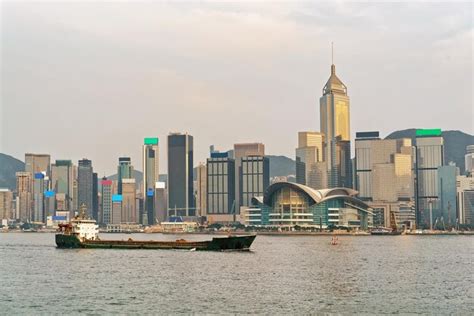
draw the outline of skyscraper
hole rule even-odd
[[[155,202],[155,211],[156,215],[155,222],[159,222],[160,223],[164,221],[166,221],[167,217],[168,205],[167,199],[166,184],[165,182],[156,182],[155,187],[155,196],[154,194]]]
[[[121,221],[124,223],[138,223],[138,212],[136,208],[136,190],[135,179],[122,179],[122,206]]]
[[[265,154],[265,147],[263,143],[239,143],[234,145],[233,156],[235,163],[235,192],[236,202],[235,207],[237,212],[240,212],[240,206],[244,206],[241,199],[242,195],[240,189],[241,191],[241,184],[240,180],[242,161],[242,157],[253,156],[259,156],[263,157]],[[232,157],[230,154],[229,157]]]
[[[110,221],[110,224],[121,224],[122,222],[122,203],[123,199],[122,195],[116,194],[115,193],[112,197],[112,213]]]
[[[193,190],[193,138],[191,135],[178,133],[173,133],[168,136],[168,216],[196,216]]]
[[[474,174],[474,145],[469,145],[466,147],[465,164],[465,173],[468,175]]]
[[[434,218],[435,222],[437,220],[440,224],[444,224],[444,228],[452,227],[456,224],[457,216],[456,214],[457,210],[456,195],[457,197],[456,188],[456,180],[460,173],[459,168],[454,165],[448,165],[446,166],[440,166],[437,171],[438,175],[438,183],[439,211],[436,218]]]
[[[210,217],[214,215],[231,215],[238,213],[235,207],[235,163],[234,159],[229,158],[228,153],[212,152],[210,158],[207,159],[207,216]],[[225,221],[232,221],[232,218],[229,218]]]
[[[198,216],[206,216],[207,212],[207,167],[205,163],[200,163],[197,168],[196,177],[196,185],[195,183],[196,191],[196,207]]]
[[[457,203],[457,210],[458,220],[460,224],[467,224],[474,228],[474,178],[471,174],[471,176],[458,176],[456,181]]]
[[[87,209],[87,215],[92,218],[94,214],[93,193],[93,169],[91,160],[85,159],[85,158],[78,161],[78,176],[77,180],[78,184],[78,204],[80,207],[83,203]]]
[[[98,186],[98,174],[93,172],[92,196],[92,217],[98,221],[100,220],[99,213],[99,205]]]
[[[19,209],[19,219],[24,222],[33,221],[32,206],[32,174],[28,172],[16,172],[16,178],[17,182],[16,191],[17,189],[18,204],[17,208]]]
[[[25,156],[25,170],[26,172],[30,172],[32,174],[40,173],[44,173],[46,177],[50,177],[51,175],[50,155],[48,154],[40,154],[26,153]]]
[[[143,148],[143,193],[142,191],[144,202],[144,217],[140,221],[145,225],[151,225],[155,224],[156,212],[154,195],[156,182],[159,180],[159,145],[158,147],[159,139],[157,138],[145,138]]]
[[[241,202],[240,207],[247,207],[251,205],[251,201],[253,197],[263,196],[266,189],[270,183],[270,175],[269,171],[270,167],[269,158],[262,156],[246,156],[241,158],[241,164],[239,176],[240,190],[240,200]]]
[[[61,210],[73,211],[73,204],[72,202],[74,194],[74,167],[71,160],[56,160],[55,164],[52,165],[51,172],[51,189],[56,193],[56,198],[65,199],[61,201]],[[63,196],[58,194],[65,194]]]
[[[118,176],[118,194],[122,194],[122,185],[123,179],[129,179],[134,178],[134,169],[131,163],[131,158],[129,157],[119,157],[119,162],[117,174]]]
[[[48,190],[44,192],[44,211],[46,219],[49,217],[55,216],[56,206],[56,201],[55,192],[52,190]]]
[[[12,219],[12,210],[13,194],[9,189],[1,188],[0,189],[0,220],[3,219]]]
[[[433,220],[438,216],[439,206],[438,195],[439,191],[438,184],[438,167],[444,166],[444,144],[442,135],[440,129],[420,129],[416,131],[415,158],[415,187],[416,215],[417,227],[430,227],[430,221],[433,225]]]
[[[318,132],[298,132],[298,148],[296,148],[296,182],[302,184],[303,184],[315,189],[323,189],[327,187],[327,179],[323,153],[324,139],[324,135]]]
[[[359,193],[359,199],[366,201],[381,201],[394,202],[400,200],[407,200],[413,198],[413,178],[411,160],[412,162],[412,145],[410,139],[379,139],[379,132],[357,132],[355,143],[355,180],[354,187]]]
[[[331,64],[331,75],[322,91],[323,95],[320,99],[320,130],[325,136],[324,154],[328,175],[328,185],[330,188],[343,186],[351,187],[350,141],[350,102],[347,93],[347,88],[336,75],[335,65]]]
[[[45,176],[42,172],[38,172],[34,174],[33,187],[33,204],[34,202],[33,211],[33,220],[36,222],[46,222],[46,218],[44,210],[44,193],[46,188],[45,183]]]
[[[108,224],[112,223],[112,180],[108,180],[108,179],[104,177],[101,181],[101,219],[98,221],[103,224]]]

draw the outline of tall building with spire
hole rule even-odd
[[[324,161],[325,159],[328,175],[328,187],[351,187],[351,171],[350,148],[350,101],[347,92],[347,88],[337,76],[334,63],[331,66],[331,74],[322,91],[323,95],[320,99],[320,131],[325,135],[324,154]]]

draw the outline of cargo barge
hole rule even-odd
[[[99,228],[95,220],[84,218],[84,212],[81,212],[81,216],[75,217],[70,223],[64,224],[60,224],[55,239],[58,248],[75,248],[130,249],[175,249],[205,251],[249,251],[251,245],[256,237],[256,235],[242,236],[232,236],[217,238],[205,241],[187,241],[183,239],[179,239],[175,241],[144,241],[134,240],[130,238],[126,240],[101,240],[99,237]]]

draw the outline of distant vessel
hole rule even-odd
[[[251,245],[256,237],[256,235],[246,236],[232,236],[220,238],[213,238],[207,241],[188,241],[181,239],[174,241],[141,241],[129,239],[127,240],[101,240],[98,235],[99,231],[95,220],[86,218],[85,215],[85,208],[81,205],[81,215],[76,217],[67,224],[60,224],[58,231],[55,237],[56,244],[58,248],[107,248],[130,249],[174,249],[220,251],[249,251]]]
[[[391,210],[390,215],[390,220],[391,228],[381,227],[376,228],[371,231],[371,235],[401,235],[402,232],[398,230],[395,218],[395,215]]]

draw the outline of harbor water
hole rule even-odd
[[[474,236],[338,236],[338,245],[331,245],[331,236],[257,236],[250,252],[202,252],[166,250],[57,249],[54,243],[54,234],[46,233],[0,233],[0,314],[155,314],[195,313],[200,314],[306,314],[310,313],[363,314],[399,313],[406,314],[473,314],[474,290]],[[103,239],[173,240],[182,238],[200,240],[213,238],[205,235],[118,234],[100,234]]]

